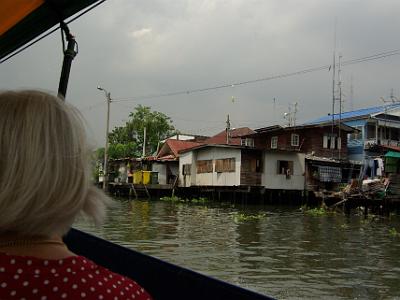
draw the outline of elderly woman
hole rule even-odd
[[[62,236],[67,232],[77,216],[82,213],[90,217],[97,223],[101,221],[108,198],[104,194],[91,184],[88,160],[90,152],[87,146],[83,123],[77,110],[66,104],[56,97],[40,91],[8,91],[0,93],[0,299],[150,299],[149,295],[135,282],[95,264],[87,259],[71,252],[62,241]]]

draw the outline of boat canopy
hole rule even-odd
[[[385,155],[385,157],[400,158],[400,152],[390,151],[388,151]]]
[[[2,60],[26,44],[39,36],[49,29],[87,7],[99,1],[100,0],[2,0],[0,12],[0,62]]]
[[[106,0],[2,0],[2,6],[0,12],[0,64],[9,59],[42,38],[55,31],[58,27],[44,34],[48,30],[58,24],[62,31],[62,37],[64,57],[59,84],[58,95],[61,99],[65,99],[72,61],[78,52],[77,44],[74,37],[70,32],[66,20],[76,13],[93,4],[87,11]],[[64,35],[67,42],[67,47],[65,47],[64,40]]]

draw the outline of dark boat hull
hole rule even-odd
[[[115,272],[133,279],[138,282],[153,296],[155,300],[168,299],[203,299],[227,299],[231,300],[262,299],[274,299],[249,290],[218,280],[172,264],[127,248],[123,247],[75,229],[71,229],[64,239],[71,251],[80,255],[87,257],[96,263],[105,267]]]

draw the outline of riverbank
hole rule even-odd
[[[171,185],[138,185],[117,183],[109,184],[109,193],[117,197],[125,197],[129,199],[158,199],[164,197],[178,197],[181,199],[200,199],[204,198],[217,203],[227,201],[232,203],[268,205],[286,205],[314,207],[323,207],[332,210],[339,210],[349,215],[351,214],[353,210],[363,211],[365,216],[379,214],[377,215],[388,216],[392,213],[400,214],[400,198],[394,195],[383,197],[373,197],[360,193],[349,195],[327,192],[328,193],[307,191],[287,190],[272,190],[259,187],[220,187],[210,186],[188,187],[179,187],[175,188]]]

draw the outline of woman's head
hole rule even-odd
[[[83,123],[77,110],[62,101],[56,97],[44,92],[27,90],[0,92],[0,234],[9,233],[28,236],[33,235],[43,235],[64,234],[69,228],[78,214],[82,212],[98,221],[103,217],[107,197],[91,184],[88,159],[90,154],[87,144]]]

